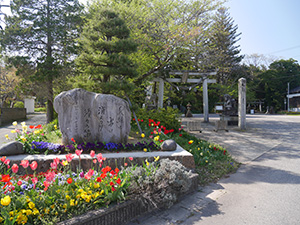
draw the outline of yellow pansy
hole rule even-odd
[[[33,202],[29,202],[28,205],[30,209],[34,209],[35,208],[35,204]]]
[[[27,216],[32,214],[32,212],[29,208],[28,210],[27,208],[26,213]]]
[[[153,158],[156,160],[154,160],[155,162],[158,161],[160,157],[158,156]]]
[[[4,217],[3,219],[0,215],[0,223],[4,221]]]
[[[16,133],[16,130],[12,130],[11,133]]]
[[[5,136],[5,137],[8,141],[10,139],[7,133]]]
[[[70,206],[74,206],[75,205],[75,201],[76,200],[72,199],[70,201]]]
[[[85,201],[89,203],[92,197],[91,195],[87,195]]]
[[[66,195],[66,200],[70,200],[70,196],[68,195]]]
[[[11,124],[14,126],[17,126],[17,121],[15,121]]]
[[[154,137],[154,141],[158,141],[159,140],[159,136],[155,136],[157,137]]]
[[[68,161],[65,160],[62,162],[63,166],[67,166],[68,165]]]
[[[26,125],[26,122],[21,122],[22,127]]]
[[[39,213],[39,210],[35,208],[33,210],[33,214],[36,215],[40,214]]]
[[[57,129],[57,125],[54,125],[54,129]]]

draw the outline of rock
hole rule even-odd
[[[63,144],[65,145],[74,144],[71,140],[73,137],[77,144],[85,142],[93,142],[98,141],[107,143],[111,142],[116,143],[127,143],[128,136],[131,128],[130,124],[131,118],[131,113],[128,102],[113,95],[100,94],[91,92],[79,88],[60,93],[54,100],[54,108],[58,115],[59,125],[63,138]]]
[[[0,149],[0,155],[3,156],[8,156],[13,155],[24,154],[25,152],[23,148],[23,144],[21,142],[17,141],[12,141],[14,142],[10,142],[1,146]]]
[[[175,141],[170,139],[171,140],[166,140],[162,143],[161,148],[161,150],[166,151],[175,151],[177,149],[177,145]]]

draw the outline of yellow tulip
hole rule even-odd
[[[155,162],[158,161],[160,157],[158,156],[153,158],[156,160],[154,160]]]
[[[145,161],[147,166],[149,166],[149,161],[148,163],[147,158]]]
[[[8,195],[3,198],[1,198],[1,204],[4,206],[6,206],[10,204],[11,203],[11,199],[9,195]]]
[[[144,132],[143,134],[142,132],[141,137],[144,138],[145,136]]]
[[[144,148],[143,151],[146,152],[147,152],[147,148]]]
[[[11,133],[16,133],[16,130],[12,130]]]
[[[17,126],[17,121],[15,121],[11,124],[14,126]]]

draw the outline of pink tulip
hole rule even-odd
[[[46,181],[50,182],[54,180],[55,176],[55,172],[49,172],[44,176],[46,177]]]
[[[71,162],[74,157],[71,153],[70,153],[66,155],[66,158],[68,162]]]
[[[50,163],[51,168],[55,170],[56,168],[57,170],[57,164],[54,160],[54,162]]]
[[[97,159],[94,159],[93,162],[95,165],[97,163]]]
[[[79,156],[80,156],[83,150],[75,150],[76,155]]]
[[[93,150],[91,150],[90,155],[93,159],[95,155],[95,151]]]
[[[129,160],[132,161],[133,159],[133,157],[129,157]]]
[[[90,169],[84,177],[86,178],[84,179],[90,180],[94,173],[94,170]]]
[[[27,160],[21,160],[21,161],[20,165],[24,167],[22,168],[27,168],[29,165],[29,161]]]
[[[97,157],[96,155],[98,162],[100,162],[100,164],[103,160],[102,154],[100,152],[98,155],[97,153]]]
[[[33,184],[37,184],[38,180],[38,178],[36,177],[32,178],[31,179],[31,180]]]
[[[38,165],[36,161],[33,161],[30,165],[30,166],[32,170],[36,170]]]
[[[11,166],[13,173],[17,173],[19,168],[17,164],[13,164],[12,168]]]
[[[54,160],[53,158],[53,162],[54,162],[58,165],[60,161],[60,159],[59,158],[55,158]]]
[[[5,159],[4,164],[9,165],[10,161],[9,159]]]

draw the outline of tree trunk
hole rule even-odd
[[[53,101],[53,81],[49,79],[47,83],[47,89],[48,87],[47,94],[47,123],[50,123],[54,118]]]

